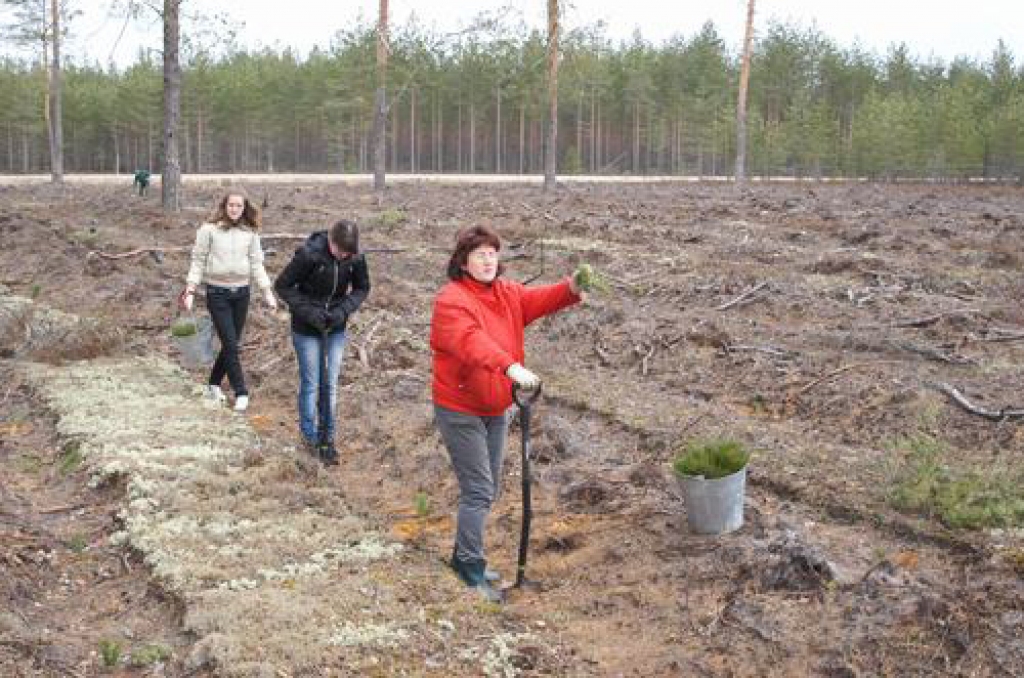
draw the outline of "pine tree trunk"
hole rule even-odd
[[[457,139],[456,143],[457,147],[457,157],[456,168],[458,173],[463,173],[463,129],[462,114],[463,108],[461,99],[457,107]]]
[[[417,123],[417,113],[416,109],[417,99],[417,93],[415,88],[410,90],[410,128],[409,132],[410,172],[415,174],[418,168],[417,147],[417,137],[416,133]]]
[[[439,173],[443,173],[444,146],[443,125],[443,108],[440,94],[437,94],[435,102],[435,171]]]
[[[547,0],[548,18],[548,112],[547,131],[545,145],[545,155],[544,190],[549,191],[555,188],[556,182],[557,159],[558,77],[558,55],[559,51],[558,36],[559,32],[558,11],[558,0]]]
[[[597,137],[598,127],[596,117],[597,106],[596,105],[596,88],[592,88],[591,93],[590,120],[590,170],[591,174],[595,174],[597,170]]]
[[[375,95],[375,113],[373,129],[374,159],[374,189],[379,192],[385,189],[385,138],[387,113],[386,100],[386,80],[388,49],[388,0],[379,0],[379,15],[377,32],[376,71],[377,87]]]
[[[52,61],[50,71],[49,94],[49,131],[51,170],[51,181],[56,184],[62,184],[64,171],[63,164],[62,96],[61,44],[60,11],[60,0],[51,0],[52,24]]]
[[[747,123],[747,99],[753,38],[753,23],[755,7],[755,0],[748,0],[748,10],[745,31],[737,105],[736,122],[736,144],[737,150],[736,157],[735,178],[736,184],[742,186],[746,181]]]
[[[197,114],[196,129],[196,171],[201,174],[204,170],[204,116],[202,108],[200,107]]]
[[[165,211],[180,212],[180,191],[181,173],[178,140],[178,133],[180,112],[181,72],[179,58],[180,36],[179,20],[180,0],[164,0],[164,39],[163,72],[164,115],[163,128],[163,164],[161,188],[162,206]]]
[[[632,151],[633,161],[633,174],[640,174],[640,136],[641,132],[640,125],[640,101],[634,102],[633,119],[633,147]]]
[[[500,174],[502,171],[502,159],[501,146],[502,130],[501,107],[501,90],[499,85],[496,89],[495,93],[496,97],[496,116],[495,139],[495,173]]]
[[[476,167],[475,140],[475,104],[471,102],[469,109],[469,173],[475,173]]]
[[[519,173],[520,175],[524,173],[524,165],[526,153],[525,140],[525,104],[520,106],[519,121]]]

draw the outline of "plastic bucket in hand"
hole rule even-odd
[[[214,334],[211,320],[207,317],[188,316],[177,320],[172,326],[172,338],[181,355],[182,361],[187,367],[207,367],[214,361],[216,354],[214,343]]]
[[[691,531],[701,534],[723,534],[739,529],[743,523],[743,513],[746,473],[746,467],[730,475],[715,479],[707,479],[702,476],[676,475],[682,491],[687,517],[687,522]]]

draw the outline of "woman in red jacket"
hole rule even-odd
[[[433,379],[432,386],[435,420],[447,448],[459,485],[457,529],[451,566],[466,584],[477,588],[490,600],[501,601],[501,594],[488,583],[499,577],[486,568],[483,535],[487,515],[500,490],[500,474],[508,424],[507,413],[513,401],[512,384],[531,390],[540,384],[538,376],[524,367],[524,328],[532,322],[582,300],[576,275],[555,284],[531,287],[501,278],[500,238],[492,229],[480,226],[461,231],[446,271],[450,280],[439,292],[434,302],[430,339],[433,356]]]

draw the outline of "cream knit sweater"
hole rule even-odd
[[[250,284],[254,281],[262,291],[270,291],[272,284],[263,264],[264,256],[259,237],[250,227],[242,225],[228,228],[212,223],[204,223],[197,231],[195,243],[192,252],[191,263],[186,282],[193,290],[201,284],[232,287]]]

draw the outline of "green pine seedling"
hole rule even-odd
[[[425,492],[418,492],[415,497],[415,510],[418,517],[426,517],[430,512],[429,499]]]
[[[579,265],[574,273],[574,280],[579,289],[585,292],[597,291],[598,292],[606,292],[610,289],[606,278],[595,271],[590,264],[584,263]]]
[[[171,326],[171,332],[172,336],[181,338],[185,337],[194,336],[197,332],[197,326],[195,321],[190,318],[181,318],[173,322]]]
[[[747,465],[750,455],[741,443],[727,439],[712,439],[691,442],[678,454],[673,463],[673,470],[680,475],[694,477],[702,476],[706,479],[715,479],[725,477],[737,472]]]
[[[101,658],[105,668],[112,668],[116,666],[120,663],[121,653],[121,645],[115,641],[105,639],[100,641],[99,646]]]

